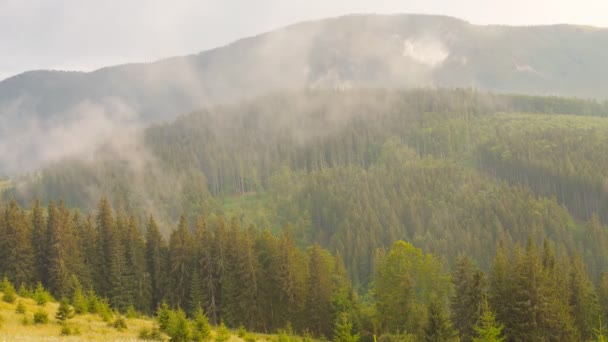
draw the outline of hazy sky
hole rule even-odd
[[[356,13],[414,13],[443,14],[461,18],[475,24],[533,25],[538,24],[569,23],[608,27],[608,0],[510,0],[506,1],[480,0],[239,0],[164,0],[0,0],[0,80],[23,71],[35,69],[90,70],[103,66],[138,61],[151,61],[168,56],[189,54],[229,43],[234,40],[300,21]]]

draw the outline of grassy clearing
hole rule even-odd
[[[127,329],[119,331],[105,323],[99,315],[91,314],[77,315],[68,320],[67,326],[78,331],[74,336],[61,336],[62,325],[54,318],[60,304],[54,302],[39,306],[33,299],[20,297],[13,303],[7,303],[0,300],[0,315],[2,319],[0,326],[0,341],[117,341],[144,341],[137,338],[141,328],[153,328],[156,324],[152,318],[126,318]],[[49,322],[45,324],[34,324],[34,315],[38,310],[43,310],[48,313]],[[251,334],[257,341],[272,341],[276,339],[273,335]],[[229,342],[245,342],[237,336],[237,332],[231,331]],[[25,313],[16,313],[18,302],[24,303]],[[213,342],[216,332],[212,331],[211,336]],[[164,335],[164,341],[169,341],[168,337]]]

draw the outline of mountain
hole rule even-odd
[[[4,156],[0,164],[0,174],[30,170],[67,156],[87,156],[101,144],[118,137],[129,137],[143,124],[164,121],[205,106],[282,90],[309,88],[342,89],[356,87],[402,88],[407,87],[470,87],[501,92],[564,95],[605,99],[608,92],[608,69],[603,67],[608,57],[608,29],[565,25],[529,27],[477,26],[454,18],[423,15],[354,15],[344,17],[301,23],[257,36],[240,40],[223,47],[188,56],[170,58],[153,63],[124,65],[105,68],[93,72],[31,71],[0,82],[0,154]]]

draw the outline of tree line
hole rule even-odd
[[[321,338],[373,341],[374,335],[384,341],[517,341],[532,340],[555,341],[587,341],[605,333],[598,329],[602,320],[608,321],[608,274],[602,273],[597,281],[592,280],[581,257],[560,248],[548,239],[529,238],[525,244],[498,239],[496,251],[488,271],[484,271],[473,258],[462,254],[450,269],[439,257],[415,247],[410,243],[398,240],[389,248],[374,249],[373,271],[369,288],[364,291],[354,291],[340,254],[332,254],[317,244],[298,249],[288,226],[277,237],[267,230],[245,225],[236,217],[227,219],[222,216],[201,214],[193,223],[182,217],[165,241],[153,216],[141,227],[135,217],[113,209],[105,198],[100,200],[96,212],[86,215],[70,210],[61,202],[43,207],[36,201],[26,210],[12,201],[3,207],[0,218],[0,275],[18,287],[38,292],[44,287],[56,298],[68,297],[76,308],[84,293],[105,299],[111,307],[121,312],[135,310],[162,318],[170,308],[176,309],[173,315],[186,315],[200,322],[202,315],[213,325],[242,326],[261,333],[288,330]]]

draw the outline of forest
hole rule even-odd
[[[211,325],[270,333],[289,331],[312,338],[340,341],[588,341],[606,338],[602,322],[608,322],[608,157],[608,104],[590,100],[486,93],[468,89],[406,90],[357,89],[340,91],[315,90],[269,95],[209,108],[148,128],[134,150],[122,157],[103,147],[89,160],[65,160],[34,173],[6,181],[1,185],[0,276],[25,295],[41,287],[57,299],[64,298],[76,307],[83,298],[96,298],[121,313],[134,311],[157,317],[161,329],[168,311],[181,312],[193,325],[202,314]]]

